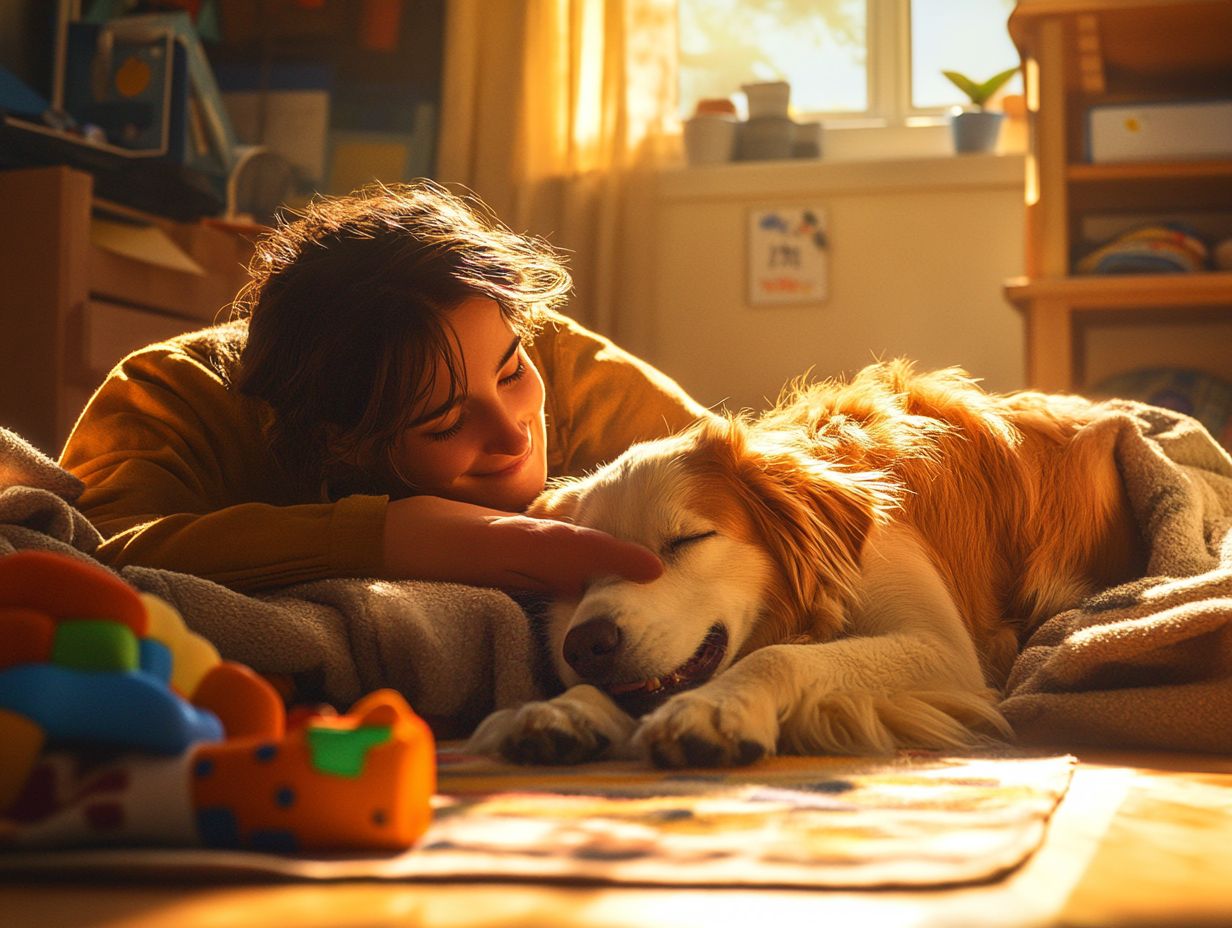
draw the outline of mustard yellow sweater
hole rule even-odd
[[[269,408],[230,389],[227,376],[247,332],[244,324],[229,324],[189,334],[132,353],[113,370],[86,406],[63,450],[61,464],[86,484],[78,506],[107,539],[96,556],[114,566],[137,564],[196,574],[246,592],[328,577],[380,576],[386,497],[358,495],[329,500],[321,489],[297,487],[270,452],[261,430]],[[673,432],[706,412],[670,378],[569,319],[554,315],[529,351],[545,379],[549,474],[575,475],[619,454],[632,443]]]

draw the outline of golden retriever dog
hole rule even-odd
[[[528,763],[574,763],[603,756],[643,756],[664,767],[746,764],[772,753],[881,753],[904,747],[952,749],[1013,737],[995,704],[1020,644],[1041,621],[1144,569],[1140,544],[1105,431],[1082,431],[1099,407],[1079,397],[1026,393],[989,395],[958,369],[921,374],[901,360],[872,366],[848,381],[798,385],[773,409],[757,418],[715,416],[667,439],[640,444],[587,476],[552,485],[532,507],[531,514],[592,526],[659,552],[666,570],[647,585],[609,578],[593,583],[577,601],[552,604],[544,635],[565,692],[555,698],[493,713],[474,732],[470,749]]]

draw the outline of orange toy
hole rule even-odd
[[[146,610],[135,590],[118,577],[102,569],[98,565],[51,552],[24,549],[0,558],[0,603],[8,607],[23,607],[43,612],[57,619],[78,619],[103,617],[126,624],[136,636],[143,636],[147,628]]]
[[[381,690],[361,699],[346,716],[312,716],[278,742],[255,737],[201,745],[194,754],[191,777],[198,836],[211,847],[240,847],[286,853],[308,849],[405,848],[421,837],[431,820],[430,800],[435,790],[434,740],[428,727],[394,690]]]
[[[0,637],[0,669],[11,666],[48,661],[51,657],[55,634],[55,621],[44,612],[30,608],[0,606],[0,627],[3,631]]]
[[[191,702],[198,707],[211,711],[221,720],[227,739],[258,738],[277,741],[285,735],[285,711],[280,698],[272,686],[245,665],[221,660],[207,672],[191,695]]]

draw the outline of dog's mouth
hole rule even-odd
[[[725,626],[716,623],[709,630],[694,654],[681,665],[667,674],[635,682],[609,684],[605,690],[630,714],[636,716],[644,714],[674,694],[700,685],[711,677],[725,655],[728,644],[728,635]]]

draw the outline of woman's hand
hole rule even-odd
[[[617,575],[636,582],[650,582],[662,574],[662,563],[652,551],[597,530],[548,519],[538,519],[432,496],[415,496],[389,502],[384,531],[384,564],[388,577],[446,581],[567,596],[580,594],[590,582],[601,577]]]

